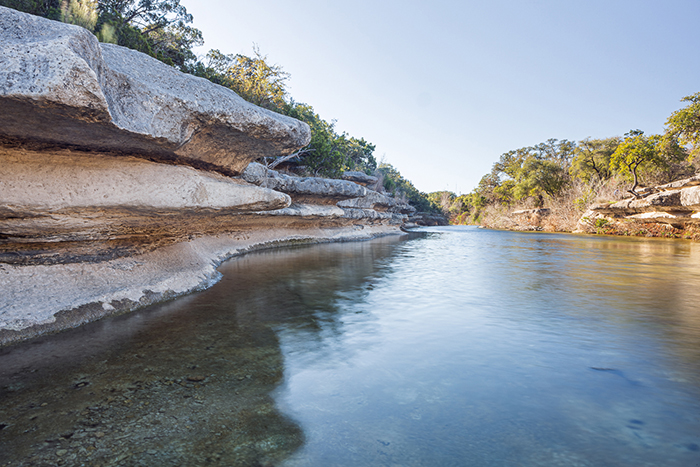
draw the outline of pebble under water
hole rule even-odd
[[[373,466],[507,466],[700,466],[700,244],[682,241],[503,232],[460,227],[426,228],[421,235],[263,251],[228,261],[219,268],[224,278],[210,290],[0,350],[0,466],[70,465]]]

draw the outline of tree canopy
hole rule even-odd
[[[673,139],[687,151],[688,155],[691,160],[696,159],[700,156],[700,92],[689,96],[684,97],[681,101],[690,103],[685,107],[672,113],[667,122],[667,128],[666,139]],[[675,144],[672,140],[670,144]]]

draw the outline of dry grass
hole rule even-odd
[[[626,182],[613,179],[600,184],[591,186],[582,182],[576,181],[565,190],[558,198],[547,198],[543,207],[549,210],[549,214],[545,215],[533,214],[512,214],[517,211],[534,209],[534,205],[528,202],[507,207],[503,206],[487,206],[482,212],[480,219],[481,224],[490,228],[513,230],[540,230],[554,232],[571,232],[578,229],[578,223],[584,213],[592,205],[597,203],[622,200],[625,196]]]

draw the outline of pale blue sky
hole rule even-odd
[[[469,193],[503,152],[554,138],[572,140],[619,135],[637,127],[648,133],[660,133],[669,114],[682,106],[680,98],[700,91],[700,37],[697,32],[700,9],[699,0],[617,1],[557,1],[551,0],[497,1],[375,1],[259,0],[255,1],[181,0],[194,16],[194,26],[202,30],[206,42],[201,54],[214,47],[225,53],[251,54],[255,42],[268,59],[290,73],[289,91],[296,101],[308,103],[326,120],[337,119],[337,129],[377,144],[375,155],[394,165],[422,191],[448,190]]]

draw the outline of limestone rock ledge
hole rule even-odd
[[[217,280],[216,266],[225,259],[254,249],[298,243],[358,240],[399,233],[409,208],[352,181],[288,176],[250,162],[262,156],[282,156],[307,144],[310,136],[308,125],[248,104],[230,90],[180,72],[138,52],[98,42],[88,30],[0,8],[0,264],[0,346],[46,332],[69,328],[116,312],[123,312],[205,287]]]
[[[641,192],[641,198],[629,198],[613,203],[603,203],[592,206],[583,216],[579,224],[582,230],[586,231],[595,227],[596,221],[600,225],[606,222],[618,222],[660,224],[668,225],[678,229],[700,224],[700,174],[690,178],[677,181],[664,185],[648,188]]]
[[[286,155],[310,142],[310,129],[305,123],[280,115],[246,102],[232,91],[203,79],[182,73],[149,56],[120,46],[99,43],[94,35],[83,28],[41,18],[0,6],[0,143],[23,146],[35,149],[69,148],[182,163],[231,175],[239,173],[252,161],[262,156]]]
[[[0,346],[5,345],[49,332],[77,326],[111,314],[127,312],[150,304],[208,287],[220,279],[216,267],[226,259],[258,249],[310,243],[364,240],[397,233],[395,227],[384,225],[367,226],[351,225],[342,227],[321,228],[312,226],[307,228],[285,227],[199,237],[187,242],[181,242],[140,255],[93,263],[88,262],[65,264],[22,266],[0,263],[0,286],[4,292],[0,296]]]

